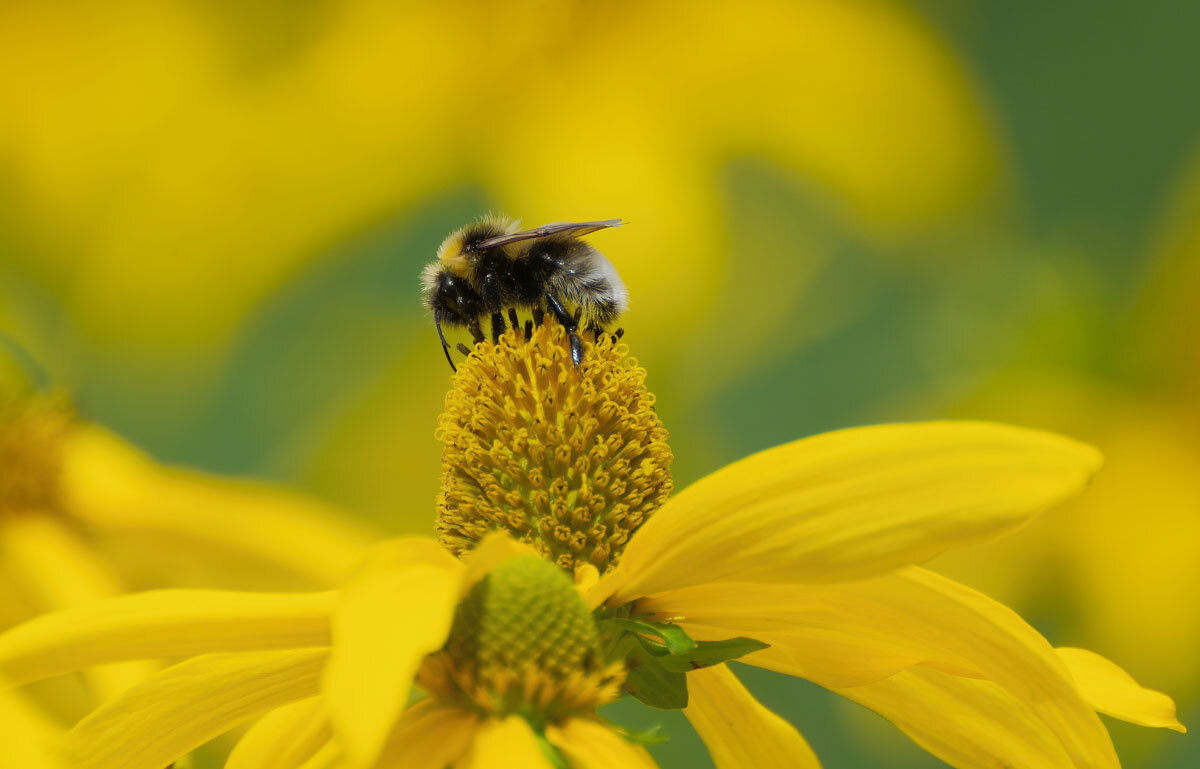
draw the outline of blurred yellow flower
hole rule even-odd
[[[1028,522],[1037,512],[1078,492],[1100,465],[1097,451],[1056,435],[987,423],[954,422],[868,427],[825,434],[766,451],[724,468],[662,503],[670,454],[639,371],[607,337],[587,346],[583,365],[573,367],[562,327],[546,325],[479,344],[460,368],[441,428],[449,476],[438,512],[445,543],[465,554],[461,563],[426,539],[399,540],[379,547],[339,593],[273,594],[173,590],[134,595],[38,618],[0,636],[0,674],[20,683],[120,660],[191,657],[95,710],[72,730],[66,742],[80,769],[155,769],[236,725],[270,712],[246,736],[229,760],[236,769],[260,769],[286,748],[290,769],[326,751],[355,769],[511,766],[623,767],[652,765],[648,757],[594,717],[594,709],[623,691],[660,708],[682,708],[723,768],[819,765],[800,733],[758,704],[723,662],[732,659],[810,679],[889,718],[924,748],[956,767],[1118,767],[1116,754],[1096,710],[1136,723],[1182,730],[1169,696],[1142,688],[1114,663],[1085,649],[1055,648],[1004,605],[914,565],[948,549],[996,538]],[[414,680],[430,697],[410,702]],[[575,570],[577,590],[561,566]]]
[[[336,511],[280,489],[253,482],[225,480],[190,471],[161,467],[136,449],[99,426],[79,419],[61,399],[49,395],[6,399],[0,405],[0,538],[5,576],[21,587],[30,609],[57,608],[119,591],[119,573],[131,564],[106,562],[105,553],[123,537],[133,538],[139,548],[156,542],[173,557],[180,542],[233,570],[226,578],[261,585],[320,586],[341,581],[370,541],[367,533],[342,520]],[[164,553],[144,552],[132,565],[169,583],[172,564],[159,561]],[[240,568],[250,563],[261,572],[256,578]]]
[[[478,2],[396,4],[357,0],[305,6],[220,6],[121,0],[108,4],[6,5],[0,14],[0,102],[9,118],[0,129],[0,151],[11,173],[0,193],[21,218],[9,225],[14,259],[69,301],[74,321],[96,339],[127,347],[195,345],[206,354],[221,350],[245,314],[299,265],[316,260],[328,245],[447,188],[478,184],[503,208],[535,221],[619,214],[645,225],[630,241],[626,273],[638,296],[655,298],[636,309],[643,323],[697,318],[720,283],[727,252],[716,175],[732,155],[762,156],[813,180],[841,203],[853,225],[880,234],[902,232],[974,206],[995,191],[998,172],[993,143],[973,87],[952,54],[911,12],[886,2],[754,2],[729,15],[725,6],[694,6],[685,15],[668,3],[625,3],[600,9],[586,3],[525,2],[501,8]],[[670,275],[678,290],[654,294],[644,289]]]

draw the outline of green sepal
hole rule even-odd
[[[689,701],[685,673],[739,658],[747,654],[767,648],[768,644],[749,638],[739,637],[717,641],[693,641],[680,626],[625,617],[607,617],[599,621],[602,633],[609,639],[606,643],[607,658],[625,660],[629,670],[622,690],[643,703],[659,709],[679,709],[685,707]]]
[[[623,687],[624,691],[645,704],[658,709],[668,710],[681,709],[687,706],[689,700],[685,673],[669,671],[658,663],[657,659],[647,655],[637,666],[630,669]]]
[[[694,650],[682,655],[664,655],[656,658],[659,664],[667,671],[686,672],[722,663],[739,658],[747,654],[767,648],[770,645],[750,638],[738,637],[719,641],[704,641],[696,642]]]
[[[660,665],[657,658],[649,653],[640,643],[637,635],[627,634],[617,643],[617,650],[628,666],[627,676],[622,688],[624,692],[647,705],[658,709],[671,710],[686,707],[688,703],[688,695],[686,677],[684,673],[667,670]]]
[[[696,642],[691,639],[682,628],[672,624],[652,622],[625,618],[610,618],[604,622],[619,628],[639,634],[649,634],[661,638],[669,653],[675,655],[686,654],[695,648]]]

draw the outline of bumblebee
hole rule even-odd
[[[580,327],[599,335],[627,308],[628,292],[614,267],[600,252],[580,238],[584,235],[623,224],[620,219],[584,222],[557,222],[521,231],[517,222],[503,217],[490,216],[450,234],[439,247],[436,260],[425,267],[422,274],[422,293],[425,304],[432,312],[441,344],[452,369],[456,369],[442,327],[467,327],[477,342],[484,341],[482,322],[490,318],[492,339],[496,342],[505,330],[505,310],[516,329],[516,309],[530,309],[537,319],[548,310],[568,332],[572,362],[577,366],[581,363],[583,347],[579,332]]]

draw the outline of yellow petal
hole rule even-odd
[[[627,575],[613,600],[622,602],[662,590],[724,579],[753,581],[832,582],[867,577],[927,559],[947,549],[989,539],[1014,529],[1039,511],[1079,491],[1100,465],[1099,453],[1087,446],[1053,434],[989,423],[939,422],[863,427],[820,435],[753,455],[700,480],[669,501],[631,539],[618,568]]]
[[[320,697],[313,697],[280,707],[269,713],[252,726],[238,742],[225,762],[224,769],[297,769],[319,752],[329,741],[332,734],[325,706]]]
[[[877,681],[917,664],[935,664],[961,675],[979,675],[939,639],[949,631],[940,625],[922,626],[916,616],[905,616],[903,604],[894,607],[867,589],[883,590],[875,581],[828,586],[720,582],[665,592],[637,602],[638,611],[655,613],[658,619],[678,621],[696,640],[719,640],[745,635],[770,644],[769,648],[749,655],[741,661],[817,682],[827,687],[854,686]]]
[[[1116,767],[1116,757],[1106,730],[1079,693],[1064,666],[1046,640],[1011,610],[979,593],[928,571],[912,567],[875,579],[835,585],[771,585],[760,583],[703,586],[667,593],[639,603],[639,607],[677,618],[698,639],[745,635],[772,644],[771,648],[746,656],[745,662],[808,678],[831,688],[869,682],[919,663],[948,672],[991,680],[1029,708],[1063,744],[1065,750],[1081,767]]]
[[[391,734],[376,765],[376,769],[443,769],[454,764],[467,753],[471,746],[479,725],[478,716],[468,711],[456,708],[439,707],[429,699],[408,708]]]
[[[759,703],[726,665],[718,665],[690,672],[687,676],[689,704],[683,711],[707,747],[717,769],[757,769],[762,766],[783,769],[813,769],[821,766],[819,761],[802,735],[789,723]]]
[[[61,735],[57,728],[0,680],[0,743],[3,747],[6,764],[23,769],[61,769],[62,763],[54,747]]]
[[[498,769],[502,767],[519,767],[523,769],[553,769],[543,753],[529,725],[520,716],[510,716],[503,721],[488,721],[479,728],[469,753],[456,765],[456,769]]]
[[[189,656],[208,652],[316,646],[329,644],[329,620],[335,593],[267,594],[190,590],[163,590],[118,597],[44,615],[0,634],[0,674],[19,684],[104,663],[134,659]]]
[[[552,726],[546,729],[546,739],[560,750],[569,761],[573,769],[656,769],[656,764],[644,749],[629,742],[601,723],[591,719],[575,718],[558,727]],[[724,769],[718,763],[718,769]]]
[[[318,586],[339,585],[355,567],[374,537],[348,523],[349,518],[336,510],[267,484],[216,478],[191,471],[164,468],[117,437],[97,426],[85,426],[72,432],[62,449],[62,486],[66,505],[73,515],[100,529],[179,534],[205,547],[242,553],[301,577]]]
[[[1090,768],[1097,765],[1074,761],[1047,725],[1024,704],[993,682],[959,677],[927,668],[917,667],[876,683],[834,691],[875,711],[892,722],[926,750],[957,769],[995,769],[999,767],[1019,767],[1023,769],[1063,769],[1067,767]],[[1114,760],[1103,765],[1116,767]]]
[[[600,575],[598,570],[593,564],[587,563],[581,563],[576,566],[574,573],[574,577],[577,589],[583,597],[587,600],[589,596],[597,586],[600,580]]]
[[[1061,660],[1065,663],[1082,695],[1096,710],[1119,719],[1146,726],[1167,728],[1183,733],[1188,730],[1177,720],[1175,704],[1168,695],[1142,687],[1127,673],[1113,662],[1096,653],[1080,648],[1063,647],[1055,649]]]
[[[457,600],[462,570],[457,562],[441,565],[418,561],[407,567],[367,569],[348,585],[340,597],[333,616],[333,647],[329,666],[322,682],[335,730],[344,740],[350,760],[366,767],[374,762],[407,703],[413,677],[425,656],[441,647],[447,638]]]
[[[102,706],[80,722],[67,734],[66,747],[74,769],[160,769],[184,754],[233,727],[271,709],[317,694],[319,676],[329,654],[325,648],[298,650],[205,655],[185,661],[162,672]]]

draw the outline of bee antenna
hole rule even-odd
[[[435,312],[435,326],[446,358],[451,367],[452,371],[456,372],[457,370],[450,354],[450,348],[444,336],[438,315]]]

